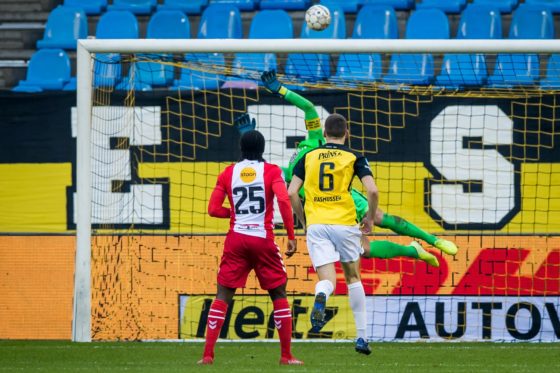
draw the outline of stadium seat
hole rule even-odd
[[[548,9],[553,13],[560,13],[560,0],[525,0],[525,4],[527,5],[531,5],[543,7]]]
[[[432,83],[434,79],[434,63],[432,54],[396,54],[391,57],[389,68],[389,73],[383,77],[383,82],[391,84],[406,84],[427,85]],[[406,34],[406,39],[449,39],[449,24],[447,16],[440,9],[420,9],[412,13],[407,23]]]
[[[249,39],[289,39],[293,38],[293,28],[292,19],[286,11],[282,10],[262,10],[253,16],[249,33]],[[251,71],[253,76],[253,86],[260,83],[257,72],[273,69],[277,69],[277,62],[275,53],[241,53],[236,55],[232,66],[237,75],[243,78],[243,81],[234,78],[229,80],[226,84],[225,88],[230,88],[238,84],[242,84],[244,88],[249,84],[244,80],[252,74],[242,70],[246,69]]]
[[[71,6],[83,9],[86,15],[97,15],[101,13],[107,6],[107,0],[64,0],[64,6]]]
[[[138,23],[135,16],[131,13],[127,11],[109,11],[101,16],[97,24],[96,35],[96,39],[138,39]]]
[[[362,5],[388,5],[393,7],[394,9],[399,10],[410,10],[414,8],[415,4],[415,0],[359,0]]]
[[[44,90],[62,90],[66,84],[70,82],[71,69],[69,56],[61,49],[41,49],[33,54],[29,62],[25,81],[22,81],[12,90],[18,92],[40,92]]]
[[[352,13],[356,13],[360,4],[359,0],[321,0],[319,4],[329,7],[339,7],[343,10],[345,14]]]
[[[539,65],[540,63],[538,54],[498,54],[493,74],[489,79],[488,83],[495,87],[509,87],[519,85],[532,85],[539,80]],[[510,25],[509,36],[510,39],[552,39],[554,36],[554,20],[550,11],[528,5],[521,5],[513,14],[512,21]]]
[[[238,8],[230,4],[210,4],[204,11],[201,18],[197,37],[200,39],[211,39],[218,38],[222,39],[242,37],[242,29],[241,16]],[[172,89],[215,89],[221,86],[224,80],[223,76],[216,73],[199,71],[187,68],[182,68],[180,78],[174,82]],[[191,63],[202,66],[213,66],[219,69],[225,66],[225,59],[223,53],[196,53],[186,55],[186,60]]]
[[[210,0],[210,4],[230,4],[236,6],[239,10],[244,11],[251,11],[255,9],[255,6],[257,2],[254,0]]]
[[[398,38],[398,26],[396,13],[392,7],[388,6],[365,5],[359,12],[355,22],[352,37],[354,39],[394,39]],[[382,69],[382,56],[378,53],[374,54],[342,54],[339,58],[335,75],[330,80],[336,83],[340,83],[347,86],[348,82],[371,81],[375,81],[381,79]]]
[[[182,12],[178,10],[162,10],[157,12],[151,17],[147,27],[147,31],[146,38],[167,39],[186,39],[190,38],[190,23],[188,17]]]
[[[45,29],[43,39],[37,42],[37,49],[47,48],[76,49],[76,44],[77,40],[87,38],[88,30],[87,18],[83,10],[79,8],[64,6],[57,6],[49,15]]]
[[[439,9],[447,13],[460,13],[466,5],[467,0],[422,0],[422,2],[416,4],[416,9],[435,8]]]
[[[295,10],[303,10],[307,9],[310,5],[311,1],[309,0],[260,0],[260,9],[272,9]]]
[[[147,27],[147,39],[185,39],[190,38],[190,24],[188,18],[184,13],[178,10],[162,10],[155,13],[151,18]],[[174,77],[174,69],[173,65],[147,61],[143,61],[139,57],[140,61],[135,62],[132,66],[132,70],[129,74],[134,73],[134,77],[133,81],[135,90],[151,90],[153,86],[168,86],[172,81]],[[117,85],[117,89],[125,90],[129,90],[131,79],[125,79]],[[165,59],[167,55],[160,55],[156,58]],[[143,57],[149,57],[148,55]]]
[[[157,0],[113,0],[113,5],[108,5],[108,10],[114,11],[119,10],[129,11],[135,14],[141,15],[145,15],[150,14],[152,10],[157,4]]]
[[[157,10],[178,10],[183,12],[187,14],[200,14],[205,7],[208,3],[208,0],[164,0],[164,3],[157,6]]]
[[[519,1],[517,0],[474,0],[473,4],[485,5],[493,7],[499,10],[500,12],[505,13],[510,13],[517,5]]]
[[[120,80],[122,75],[121,59],[119,54],[96,54],[94,62],[94,66],[93,87],[115,87]]]
[[[541,82],[541,87],[548,89],[560,89],[560,54],[552,54],[548,60],[547,68],[546,72],[546,76]]]
[[[289,55],[285,71],[286,74],[298,80],[309,81],[315,81],[329,78],[331,73],[330,68],[330,56],[327,54],[302,54],[297,53]],[[301,32],[301,38],[322,39],[335,38],[342,39],[346,37],[346,32],[345,15],[341,8],[330,7],[331,17],[331,23],[324,31],[316,31],[312,30],[305,24]]]
[[[441,72],[436,79],[436,85],[455,89],[470,86],[478,86],[486,84],[488,76],[486,61],[484,54],[446,54],[443,60]],[[501,16],[499,10],[484,5],[470,4],[462,13],[458,29],[457,39],[501,39],[502,35]]]

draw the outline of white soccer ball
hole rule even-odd
[[[316,31],[320,31],[326,29],[329,25],[331,21],[330,10],[324,6],[320,5],[312,5],[306,12],[305,16],[305,20],[309,28]]]

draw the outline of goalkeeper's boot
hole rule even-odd
[[[299,360],[292,356],[292,357],[289,358],[285,357],[281,357],[280,361],[279,362],[280,365],[304,365],[304,362],[300,360]]]
[[[212,365],[214,361],[213,357],[209,356],[205,356],[196,363],[199,365]]]
[[[441,238],[439,238],[435,241],[434,245],[436,248],[449,255],[454,255],[457,253],[458,249],[456,245],[452,242]]]
[[[412,241],[409,245],[415,248],[418,254],[418,259],[419,259],[434,267],[439,267],[439,262],[436,256],[435,256],[427,251],[416,241]]]
[[[316,295],[313,308],[311,312],[311,316],[310,316],[312,328],[310,332],[317,333],[322,329],[325,324],[325,318],[326,298],[326,294],[321,292]]]
[[[372,351],[368,344],[368,343],[365,339],[361,338],[356,339],[355,350],[359,353],[367,355],[370,355]]]

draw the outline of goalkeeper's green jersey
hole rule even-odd
[[[296,151],[291,158],[288,167],[284,169],[284,175],[287,182],[291,182],[294,167],[303,156],[310,151],[326,143],[324,138],[319,116],[313,103],[296,93],[291,91],[284,87],[282,87],[279,93],[289,102],[305,112],[305,123],[307,131],[307,137],[297,145]],[[358,221],[361,221],[368,211],[368,202],[366,197],[356,189],[352,188],[351,193],[356,210]],[[302,191],[299,193],[303,196]]]

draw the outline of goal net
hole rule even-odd
[[[276,69],[280,82],[313,102],[322,120],[331,113],[340,113],[349,120],[350,148],[367,156],[380,192],[380,208],[389,214],[405,219],[431,234],[455,242],[460,250],[454,258],[419,240],[440,262],[438,269],[411,257],[363,259],[360,267],[367,298],[368,338],[375,341],[436,340],[557,341],[560,336],[560,154],[558,142],[560,68],[557,43],[517,41],[409,41],[295,40],[115,41],[89,40],[78,43],[78,147],[76,217],[78,243],[74,308],[74,340],[203,340],[208,310],[216,291],[216,276],[229,221],[209,217],[205,210],[218,174],[240,156],[234,118],[249,112],[266,138],[265,159],[284,167],[306,134],[303,112],[280,97],[268,93],[259,81],[263,70]],[[327,323],[321,333],[311,334],[309,319],[316,277],[307,253],[303,231],[299,230],[299,252],[286,261],[289,298],[294,318],[294,339],[340,340],[355,338],[354,322],[340,268],[334,296],[328,300]],[[245,289],[239,289],[226,318],[221,338],[263,340],[276,338],[270,300],[251,274]],[[414,238],[377,227],[370,238],[408,245]],[[277,242],[283,250],[287,241],[277,215]]]

